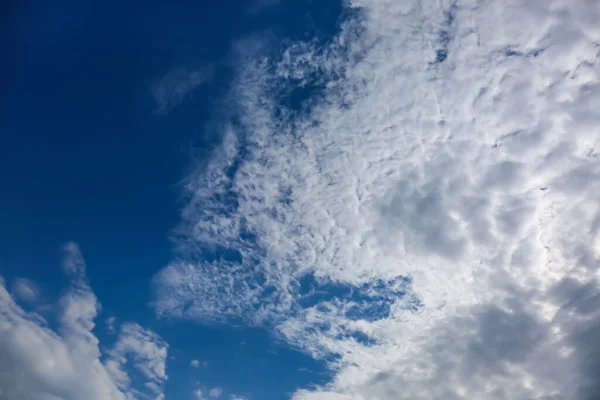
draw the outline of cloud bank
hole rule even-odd
[[[81,399],[104,400],[164,399],[162,385],[166,379],[165,368],[167,344],[155,334],[132,323],[123,324],[117,343],[107,352],[101,351],[98,338],[92,332],[95,326],[94,320],[100,309],[100,304],[89,286],[85,273],[86,266],[77,245],[69,242],[64,249],[63,269],[70,281],[70,286],[60,300],[58,306],[58,326],[56,330],[51,329],[42,316],[24,311],[9,294],[4,286],[0,284],[0,398],[20,400],[77,400]],[[143,374],[141,387],[132,384],[129,374],[123,367],[126,362],[132,362],[135,369]]]
[[[240,71],[228,103],[236,105],[221,145],[209,163],[188,178],[187,202],[177,234],[180,254],[155,277],[158,314],[210,322],[222,322],[234,319],[268,327],[291,344],[329,363],[336,376],[327,386],[295,392],[294,400],[401,399],[594,399],[600,391],[600,160],[599,156],[600,98],[600,3],[590,0],[433,1],[356,0],[338,36],[326,46],[315,42],[291,44],[277,56],[239,51]],[[306,87],[315,88],[314,95],[298,107],[288,106],[290,98]]]

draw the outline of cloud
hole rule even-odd
[[[116,317],[112,316],[113,317],[109,317],[105,320],[107,332],[112,335],[116,333],[115,323],[116,321]]]
[[[108,353],[108,357],[106,364],[110,366],[109,370],[114,378],[124,390],[130,385],[130,380],[123,371],[126,363],[131,362],[136,369],[143,375],[146,380],[146,385],[159,399],[163,394],[163,384],[167,380],[166,369],[166,361],[168,345],[156,334],[143,328],[135,323],[126,323],[121,326],[120,335],[115,345]]]
[[[495,4],[482,1],[433,1],[353,0],[354,11],[330,44],[292,43],[277,57],[268,58],[259,50],[242,52],[236,85],[227,101],[235,106],[221,145],[208,164],[188,178],[187,202],[177,234],[180,254],[155,277],[158,314],[207,322],[242,320],[251,325],[265,325],[291,344],[327,362],[336,375],[326,386],[295,392],[294,399],[574,399],[591,400],[599,389],[595,376],[600,364],[600,281],[600,163],[597,128],[600,124],[599,5],[592,1],[511,1]],[[287,107],[289,97],[310,86],[318,93],[298,108]]]
[[[37,301],[39,297],[40,293],[39,289],[35,283],[27,279],[23,278],[18,278],[13,282],[12,289],[14,296],[21,300],[29,303],[33,303]]]
[[[205,66],[205,67],[192,71],[181,68],[172,69],[161,79],[156,82],[151,88],[151,92],[156,104],[158,113],[162,114],[168,112],[182,103],[199,85],[203,84],[212,79],[213,71],[213,67]]]
[[[98,340],[92,332],[94,321],[100,309],[100,305],[88,284],[85,274],[85,264],[77,245],[69,242],[64,249],[63,268],[70,280],[70,286],[58,303],[58,326],[56,331],[49,328],[45,320],[38,314],[25,312],[14,300],[2,284],[0,288],[0,398],[35,400],[56,399],[131,400],[148,391],[137,389],[131,385],[128,373],[121,369],[116,376],[111,362],[104,363]],[[123,351],[123,346],[119,345],[111,352],[121,357],[119,361],[128,357],[137,363],[136,368],[151,371],[146,380],[150,383],[166,379],[159,357],[140,358]],[[124,330],[118,343],[141,339],[136,331]],[[157,341],[156,337],[149,334],[143,347],[152,349],[152,340]],[[162,398],[162,392],[154,392],[156,398]]]
[[[258,14],[266,9],[274,7],[279,5],[282,2],[279,0],[256,0],[250,3],[252,4],[247,8],[247,14],[252,15]]]
[[[216,399],[221,397],[223,393],[223,392],[222,388],[218,387],[214,387],[208,391],[208,395],[210,398],[214,398]],[[198,389],[193,392],[193,395],[199,400],[205,400],[208,398],[206,397],[205,397],[203,392],[199,389]],[[241,397],[236,397],[235,395],[231,395],[231,399],[235,400],[236,399],[242,400],[245,398]]]
[[[208,361],[191,360],[189,365],[195,368],[199,368],[201,366],[205,368],[208,366]]]

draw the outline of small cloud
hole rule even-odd
[[[79,283],[85,280],[86,265],[81,253],[79,246],[73,242],[67,242],[63,247],[63,270],[66,275],[75,281]]]
[[[115,324],[116,318],[114,317],[108,317],[105,322],[106,324],[106,328],[109,334],[113,334],[116,332],[115,328]]]
[[[247,10],[247,14],[252,15],[258,14],[259,13],[265,9],[269,8],[274,7],[280,4],[280,0],[255,0],[250,6]]]
[[[31,281],[27,279],[21,278],[17,278],[13,283],[13,292],[16,297],[21,300],[27,302],[35,302],[39,298],[40,292],[36,285]]]
[[[200,85],[205,83],[211,79],[213,74],[213,68],[206,65],[206,67],[191,71],[181,68],[174,69],[169,72],[152,86],[151,92],[157,106],[156,112],[160,114],[165,114],[180,104]]]
[[[208,366],[208,362],[206,361],[192,360],[191,362],[190,360],[190,365],[195,368],[199,368],[201,365],[204,369],[205,368]]]
[[[209,391],[209,396],[213,398],[219,398],[222,394],[223,392],[221,388],[219,387],[215,387]]]
[[[202,400],[204,399],[202,391],[199,389],[198,389],[194,391],[193,394],[197,400]]]

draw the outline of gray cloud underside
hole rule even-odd
[[[183,210],[179,237],[180,255],[156,277],[157,311],[164,315],[216,322],[234,318],[269,326],[286,341],[329,362],[336,376],[327,386],[295,392],[294,399],[594,399],[600,391],[600,272],[600,161],[599,157],[600,97],[599,75],[600,3],[593,1],[423,1],[361,0],[351,2],[356,11],[326,49],[311,43],[294,43],[275,59],[240,51],[240,70],[231,98],[238,109],[210,163],[188,178],[189,204]],[[323,92],[301,111],[285,108],[280,101],[296,87],[314,84]]]
[[[64,270],[70,281],[70,286],[58,303],[58,331],[52,330],[40,315],[26,312],[15,302],[0,280],[0,399],[13,400],[105,400],[164,399],[163,384],[166,379],[165,366],[168,346],[160,337],[134,323],[125,323],[115,344],[105,352],[101,351],[98,338],[92,333],[100,305],[87,282],[84,262],[77,244],[70,243],[65,246]],[[124,366],[128,361],[144,376],[142,388],[133,384]]]

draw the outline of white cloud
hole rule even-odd
[[[162,395],[163,391],[163,384],[167,380],[166,369],[166,362],[168,345],[158,335],[151,331],[145,329],[135,323],[126,323],[121,326],[120,335],[114,347],[108,353],[109,357],[106,363],[110,365],[110,372],[122,388],[126,389],[129,384],[129,380],[124,378],[123,368],[127,362],[132,362],[134,366],[147,380],[147,386],[158,396]]]
[[[205,368],[208,366],[208,361],[191,360],[189,365],[195,368],[199,368],[201,365],[204,369]]]
[[[32,303],[37,301],[39,297],[40,293],[39,289],[35,283],[27,279],[23,278],[18,278],[13,282],[12,289],[13,294],[19,299],[26,302]]]
[[[325,50],[307,42],[291,45],[278,60],[245,53],[235,90],[228,100],[239,107],[212,162],[187,180],[190,202],[182,211],[181,254],[156,277],[158,313],[206,321],[243,317],[250,324],[269,322],[284,339],[317,357],[327,357],[336,376],[326,387],[297,391],[295,399],[591,399],[600,389],[595,373],[600,367],[600,282],[600,135],[599,3],[592,1],[435,1],[353,0],[357,12],[344,24],[338,37]],[[306,85],[317,79],[327,89],[301,111],[285,109],[280,102],[297,85]]]
[[[65,246],[64,271],[70,279],[70,286],[59,302],[58,328],[57,333],[49,328],[43,318],[38,314],[25,312],[14,300],[6,290],[4,285],[0,285],[0,398],[27,400],[41,400],[52,399],[75,400],[84,398],[92,400],[128,400],[136,398],[141,391],[129,384],[130,380],[126,372],[121,370],[114,376],[111,363],[103,364],[98,340],[91,331],[95,327],[94,320],[98,313],[100,305],[88,284],[85,274],[85,265],[77,244],[70,243]],[[152,360],[146,368],[159,373],[164,371],[157,364],[156,360]],[[147,360],[138,360],[141,365]],[[157,398],[162,398],[162,393],[158,393]]]
[[[105,320],[107,332],[110,334],[112,334],[116,333],[115,323],[116,321],[116,317],[112,316],[113,317],[109,317]]]
[[[161,79],[152,86],[151,91],[157,106],[157,113],[165,113],[181,104],[198,86],[207,82],[212,79],[213,71],[213,67],[206,66],[193,71],[189,71],[183,68],[176,68],[171,70]]]
[[[218,387],[214,387],[208,391],[208,395],[210,398],[214,398],[216,399],[221,397],[223,393],[223,392],[222,388]],[[193,395],[199,400],[205,400],[208,398],[206,397],[205,397],[203,392],[199,389],[198,389],[193,392]],[[242,400],[245,398],[240,398],[233,395],[232,394],[231,399],[237,399]]]

